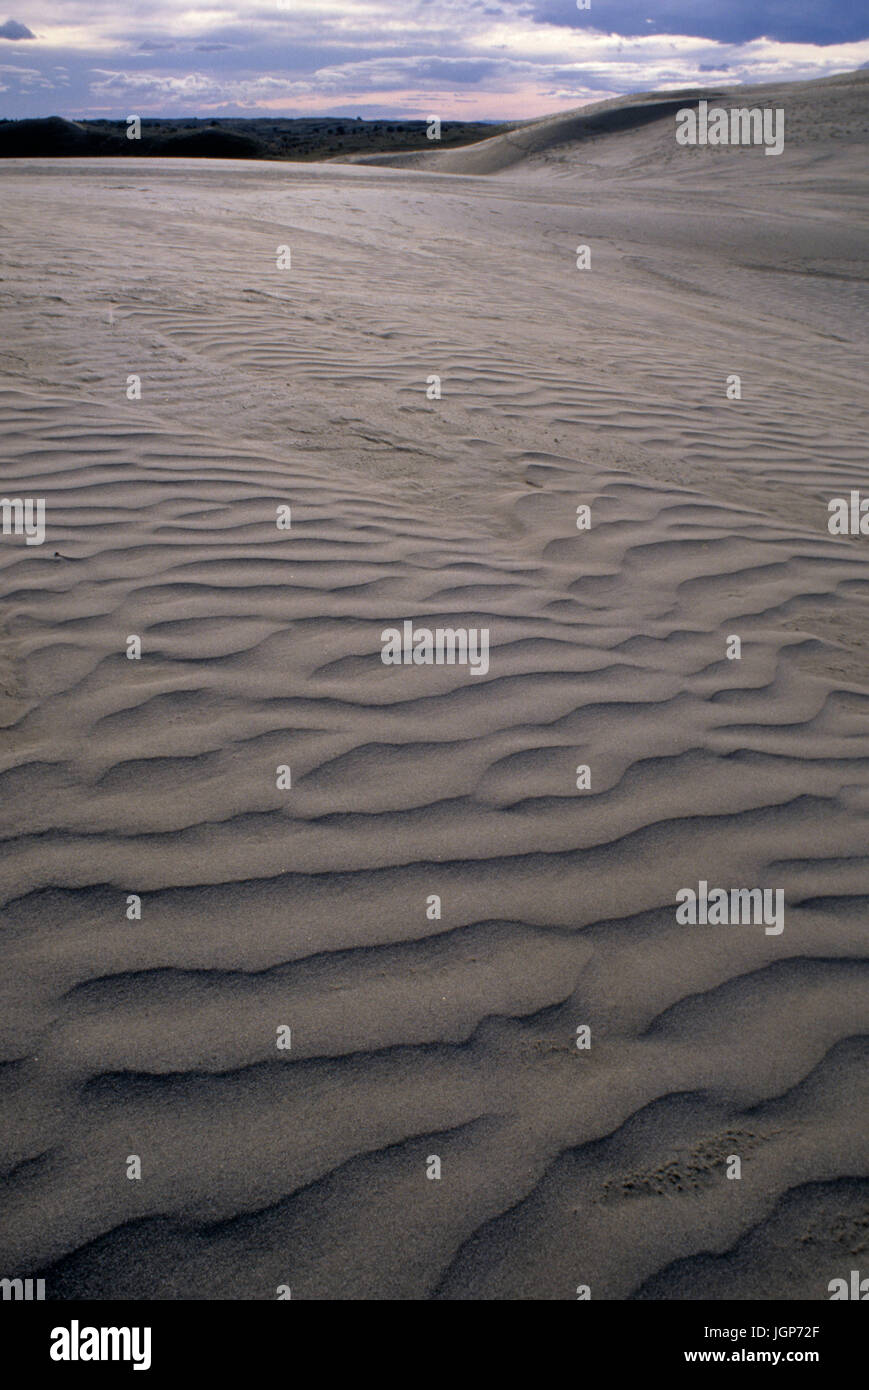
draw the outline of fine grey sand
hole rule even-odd
[[[622,100],[463,149],[357,165],[147,160],[8,160],[0,172],[4,336],[0,356],[4,496],[46,499],[45,544],[0,537],[0,755],[3,1129],[0,1275],[46,1277],[48,1298],[273,1299],[284,1284],[297,1299],[573,1299],[584,1284],[594,1299],[827,1298],[828,1282],[869,1261],[867,1086],[869,1047],[869,536],[830,534],[828,500],[868,488],[865,405],[869,72],[807,84],[706,94],[721,104],[783,107],[785,150],[678,148],[670,94]],[[383,665],[380,632],[403,623],[490,629],[490,668]],[[676,893],[699,884],[784,890],[784,929],[677,923]]]

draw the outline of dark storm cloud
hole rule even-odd
[[[591,9],[578,11],[575,0],[532,0],[529,13],[536,21],[576,28],[591,28],[627,36],[661,33],[688,35],[730,43],[742,43],[765,37],[781,42],[838,43],[855,41],[869,36],[869,6],[865,0],[837,0],[828,4],[820,4],[815,0],[728,0],[721,4],[704,3],[700,0],[591,0]]]
[[[10,18],[4,24],[0,25],[0,38],[10,40],[18,40],[35,39],[36,35],[28,28],[19,22]]]

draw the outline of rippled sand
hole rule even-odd
[[[0,625],[3,1194],[0,1275],[44,1275],[49,1297],[271,1299],[285,1283],[295,1298],[571,1299],[587,1283],[593,1298],[827,1298],[827,1282],[866,1261],[869,827],[869,538],[828,533],[828,499],[868,486],[865,440],[868,77],[863,73],[794,89],[746,90],[788,112],[786,152],[677,150],[671,114],[622,116],[598,128],[560,118],[503,149],[437,153],[409,168],[180,161],[8,161],[0,171],[4,318],[0,379],[5,495],[46,499],[46,543],[0,538]],[[490,629],[489,671],[381,663],[381,630],[403,623]],[[678,925],[676,892],[699,883],[785,890],[785,927]],[[277,530],[276,507],[290,503],[293,529]],[[577,245],[591,247],[591,271],[576,270]],[[129,635],[142,637],[142,660],[126,659]],[[141,377],[142,400],[126,399],[128,375]],[[734,372],[744,399],[725,398]]]

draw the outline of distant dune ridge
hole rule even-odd
[[[791,146],[838,140],[865,146],[869,128],[869,71],[861,70],[828,78],[795,83],[741,85],[728,88],[696,88],[629,95],[586,105],[576,110],[524,123],[516,128],[459,150],[440,150],[435,145],[418,153],[360,156],[359,161],[466,174],[490,174],[521,166],[523,173],[540,164],[551,176],[553,160],[583,169],[586,153],[593,164],[599,152],[602,162],[645,164],[650,157],[662,165],[673,165],[686,154],[672,139],[676,111],[697,106],[702,101],[729,108],[786,106],[787,138]],[[701,153],[720,156],[721,151],[709,148]]]
[[[45,1278],[48,1298],[385,1299],[737,1299],[828,1298],[831,1281],[869,1270],[866,1238],[869,832],[869,539],[828,529],[829,499],[866,493],[867,72],[863,71],[809,84],[622,98],[465,147],[400,156],[385,167],[187,159],[20,159],[1,168],[4,318],[0,394],[5,497],[45,499],[45,543],[0,535],[0,758],[3,1128],[0,1275]],[[678,147],[676,103],[705,99],[783,107],[784,152]],[[783,894],[783,925],[676,921],[677,894],[702,884]],[[382,661],[383,630],[487,631],[487,668]]]

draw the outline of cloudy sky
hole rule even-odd
[[[317,114],[484,119],[530,117],[631,91],[689,85],[811,78],[869,65],[869,6],[865,0],[632,0],[590,0],[590,9],[579,10],[576,0],[226,0],[149,0],[143,6],[116,0],[12,0],[20,8],[0,21],[0,117],[60,114],[64,116]]]

